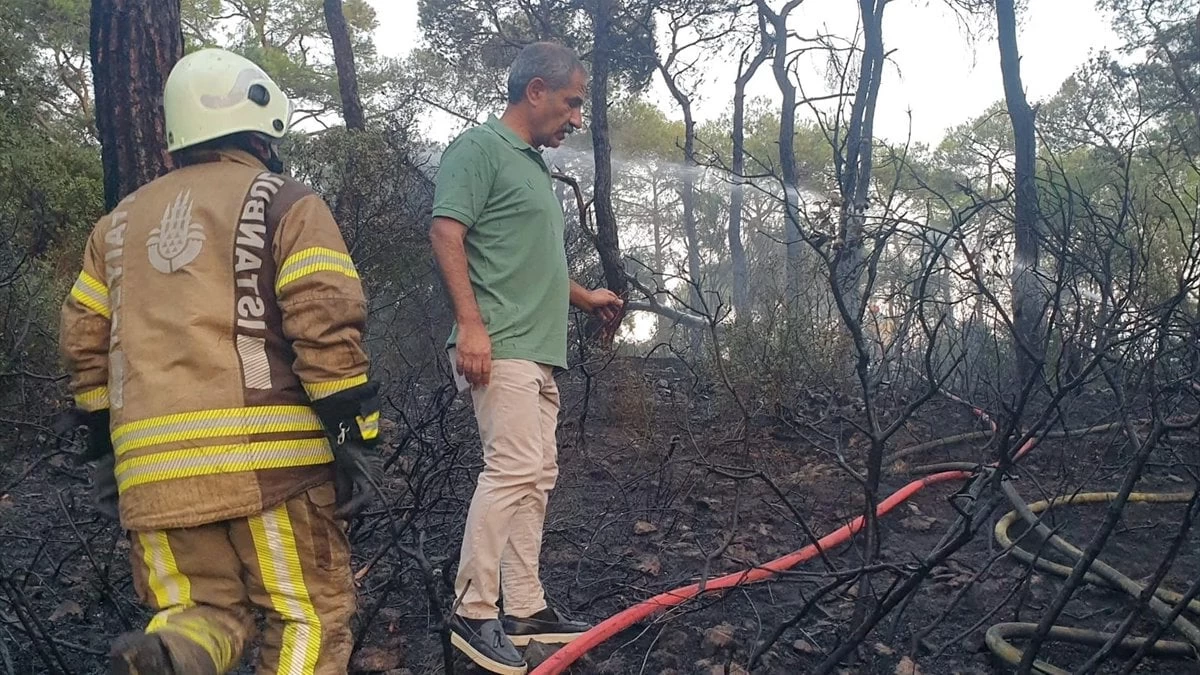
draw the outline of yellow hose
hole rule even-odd
[[[1037,631],[1037,623],[1001,623],[993,625],[986,633],[985,640],[992,652],[1009,664],[1016,666],[1020,663],[1023,653],[1007,641],[1011,637],[1030,637]],[[1066,642],[1101,647],[1111,638],[1113,634],[1068,627],[1052,626],[1047,637],[1050,641]],[[1195,652],[1189,643],[1159,640],[1147,650],[1150,654],[1161,657],[1192,658]],[[1039,660],[1035,660],[1033,671],[1047,675],[1071,675],[1071,673]],[[1126,637],[1118,645],[1118,650],[1132,652],[1142,647],[1147,640],[1143,638],[1132,638]]]
[[[1007,532],[1023,515],[1020,509],[1014,509],[999,520],[994,529],[995,540],[1017,559],[1032,564],[1039,570],[1065,578],[1071,574],[1072,568],[1034,555],[1016,545]],[[1036,632],[1037,624],[1003,623],[992,626],[985,635],[986,644],[999,659],[1013,666],[1020,665],[1023,653],[1007,641],[1007,637],[1028,637]],[[1029,504],[1023,519],[1027,520],[1054,506],[1109,503],[1118,497],[1117,492],[1096,492],[1061,496]],[[1101,570],[1103,574],[1087,572],[1084,578],[1089,583],[1125,591],[1136,597],[1144,588],[1098,560],[1093,562],[1093,569]],[[1102,646],[1112,635],[1053,625],[1048,636],[1052,640]],[[1196,658],[1196,650],[1191,643],[1158,640],[1148,651],[1157,656],[1181,658]],[[1189,502],[1193,496],[1189,493],[1130,493],[1127,502],[1164,504]],[[1184,595],[1159,587],[1153,595],[1161,602],[1176,604],[1183,600]],[[1070,675],[1065,671],[1042,661],[1035,661],[1034,671],[1048,675]],[[1056,548],[1077,557],[1083,552],[1056,536]],[[1146,640],[1137,638],[1125,638],[1118,647],[1127,650],[1139,648]],[[1005,491],[1015,505],[1024,505],[1010,484],[1006,484]],[[1194,633],[1196,628],[1180,618],[1175,621],[1188,634]],[[1200,602],[1193,600],[1186,606],[1192,613],[1200,615]],[[1152,601],[1152,606],[1157,605],[1156,611],[1161,611],[1162,605]]]
[[[1070,575],[1072,568],[1035,555],[1015,545],[1007,532],[1021,515],[1013,509],[998,521],[994,529],[995,540],[1015,557],[1023,562],[1034,564],[1039,570],[1065,578]],[[1053,506],[1107,503],[1118,497],[1116,492],[1093,492],[1062,496],[1029,504],[1029,509],[1037,515]],[[1187,503],[1191,498],[1191,493],[1130,493],[1128,502],[1153,503]],[[1161,587],[1155,590],[1155,595],[1166,603],[1176,604],[1184,598],[1182,594]],[[1089,583],[1116,589],[1113,584],[1089,571],[1084,577]],[[1194,614],[1200,615],[1200,601],[1191,599],[1187,608]]]

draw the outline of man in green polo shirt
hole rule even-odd
[[[457,317],[448,345],[460,389],[470,388],[482,442],[485,465],[468,512],[456,585],[461,604],[451,623],[451,642],[479,665],[495,673],[522,675],[527,666],[514,645],[569,642],[587,629],[587,624],[567,620],[547,605],[537,571],[548,495],[558,476],[555,431],[560,400],[552,369],[566,367],[569,303],[610,322],[617,317],[622,301],[609,290],[587,290],[569,279],[564,244],[564,215],[539,148],[559,146],[570,132],[582,127],[581,109],[587,94],[587,74],[575,52],[551,42],[527,46],[513,62],[508,79],[508,105],[503,115],[467,131],[452,142],[443,155],[436,182],[431,242]],[[498,601],[502,591],[505,616],[499,617]]]

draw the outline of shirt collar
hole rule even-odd
[[[503,138],[515,149],[533,152],[537,153],[537,150],[527,142],[522,139],[506,124],[494,114],[490,114],[486,123],[492,130]]]

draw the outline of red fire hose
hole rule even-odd
[[[678,605],[699,594],[700,584],[693,585],[665,592],[641,602],[603,621],[558,651],[532,671],[530,675],[555,675],[560,673],[591,649],[636,623],[668,608]],[[817,556],[820,550],[828,550],[845,543],[863,527],[866,518],[859,516],[849,524],[823,537],[815,544],[757,567],[732,573],[710,581],[705,585],[704,592],[716,591],[765,580]],[[927,486],[939,483],[970,478],[973,473],[965,471],[946,471],[913,481],[891,495],[877,507],[877,515],[882,516]]]
[[[700,583],[665,592],[636,604],[603,621],[558,651],[532,671],[529,675],[558,675],[587,652],[620,632],[649,617],[671,607],[677,606],[701,593]],[[765,580],[816,557],[821,550],[828,550],[844,544],[863,527],[866,518],[860,515],[849,524],[823,537],[814,544],[760,566],[732,573],[710,581],[704,587],[704,593],[722,590]],[[933,474],[907,484],[877,506],[877,516],[883,516],[927,486],[950,481],[969,479],[973,474],[968,471],[955,470]],[[1027,440],[1014,458],[1019,459],[1029,452],[1037,441],[1036,437]],[[976,407],[972,410],[995,429],[995,422]]]

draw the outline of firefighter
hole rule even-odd
[[[352,642],[349,621],[356,605],[344,522],[371,500],[382,468],[375,451],[379,421],[378,384],[368,379],[368,358],[361,343],[367,312],[360,280],[328,206],[312,190],[284,175],[275,144],[287,132],[293,107],[283,92],[255,63],[224,50],[205,49],[186,56],[172,69],[164,89],[165,131],[176,169],[136,190],[97,223],[86,245],[81,272],[62,309],[61,344],[76,407],[85,413],[89,433],[85,459],[92,461],[99,510],[117,517],[130,536],[135,588],[141,601],[157,612],[145,630],[121,635],[109,651],[111,674],[211,675],[235,669],[255,628],[255,609],[266,613],[257,673],[346,673]]]

